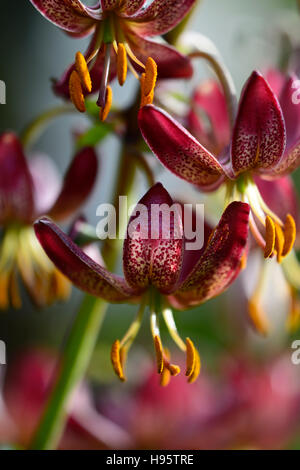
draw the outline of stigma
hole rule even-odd
[[[76,53],[74,64],[74,69],[70,75],[69,84],[69,90],[70,98],[77,110],[83,114],[86,110],[84,94],[93,92],[93,85],[90,72],[96,60],[99,60],[98,54],[103,55],[103,65],[101,73],[101,80],[97,102],[99,109],[99,117],[101,121],[105,121],[110,111],[112,104],[112,91],[109,85],[112,60],[116,65],[116,75],[120,86],[123,86],[127,78],[128,68],[140,83],[141,97],[140,107],[153,102],[155,88],[157,76],[157,65],[153,58],[148,57],[145,63],[142,63],[133,52],[121,31],[112,20],[99,29],[95,43],[95,49],[88,57],[84,57],[80,51]],[[136,66],[144,71],[140,74],[135,70]]]
[[[157,372],[160,376],[160,385],[164,387],[168,385],[171,379],[181,372],[181,368],[172,362],[170,352],[168,348],[164,347],[161,337],[159,322],[160,316],[162,316],[172,339],[177,345],[181,351],[185,353],[186,361],[185,374],[189,383],[193,383],[198,378],[201,367],[201,363],[200,356],[192,340],[188,337],[184,342],[181,338],[177,330],[172,311],[169,307],[157,308],[160,304],[160,294],[155,292],[156,300],[153,301],[153,293],[151,289],[144,296],[135,318],[124,336],[121,340],[115,340],[111,349],[111,362],[115,373],[122,382],[126,381],[125,369],[128,352],[140,328],[145,309],[148,307],[150,312],[150,328],[153,341],[153,347]]]

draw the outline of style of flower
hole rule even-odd
[[[144,7],[145,0],[100,0],[93,6],[87,6],[78,0],[30,0],[42,15],[73,37],[78,38],[93,34],[90,44],[84,56],[78,51],[76,55],[75,62],[64,74],[61,80],[55,83],[54,89],[58,94],[71,99],[76,107],[81,112],[85,111],[85,95],[93,92],[100,91],[97,103],[100,108],[100,119],[105,120],[109,112],[112,101],[112,90],[108,84],[110,80],[117,76],[119,82],[122,87],[126,79],[128,67],[141,84],[142,105],[152,102],[157,73],[160,78],[183,78],[191,76],[192,70],[190,60],[171,46],[152,41],[148,38],[164,34],[176,26],[185,16],[194,4],[196,0],[154,0],[148,7]]]
[[[194,252],[194,256],[185,255],[184,231],[179,203],[174,205],[170,196],[160,183],[156,183],[141,199],[129,221],[123,249],[123,267],[125,278],[112,274],[85,254],[81,249],[48,218],[42,218],[36,221],[35,226],[36,235],[49,258],[68,279],[82,290],[111,302],[123,303],[136,302],[140,304],[136,317],[121,341],[116,340],[112,346],[111,359],[115,372],[121,380],[125,380],[124,368],[126,356],[131,345],[138,332],[146,306],[150,309],[150,322],[157,362],[157,369],[161,377],[161,385],[167,385],[171,375],[177,375],[181,369],[170,362],[169,352],[163,347],[159,327],[159,316],[163,316],[171,336],[181,350],[185,351],[187,363],[186,374],[190,383],[197,379],[200,369],[200,358],[192,341],[188,337],[185,343],[178,334],[172,311],[173,306],[183,309],[200,304],[224,291],[235,278],[241,269],[248,232],[249,205],[241,202],[234,202],[228,206],[215,230],[210,235],[202,249]],[[169,215],[169,223],[166,222],[165,209]],[[153,207],[163,212],[156,212]]]
[[[0,309],[6,309],[10,304],[17,309],[21,306],[21,298],[18,283],[18,276],[20,276],[27,290],[35,304],[42,307],[56,300],[67,299],[70,289],[70,283],[49,260],[41,248],[35,236],[32,224],[37,217],[47,213],[56,220],[62,220],[75,213],[89,195],[94,184],[98,167],[97,156],[92,148],[83,148],[74,158],[66,174],[62,186],[49,158],[42,156],[33,157],[27,163],[21,143],[16,135],[11,132],[6,132],[0,136],[0,232],[1,236],[0,255]]]
[[[214,191],[224,183],[227,188],[226,204],[233,200],[241,200],[250,204],[251,210],[249,222],[252,233],[257,243],[264,251],[264,256],[268,258],[276,254],[278,263],[288,255],[294,244],[296,233],[295,219],[289,211],[284,214],[277,212],[277,208],[271,209],[261,193],[262,186],[269,182],[270,199],[277,191],[277,182],[297,167],[300,161],[300,107],[292,103],[293,83],[292,77],[285,83],[279,101],[263,76],[254,70],[243,89],[230,143],[229,141],[228,116],[223,119],[225,107],[223,102],[216,98],[217,93],[222,96],[220,90],[208,88],[208,92],[214,99],[211,110],[204,88],[195,100],[195,109],[200,103],[213,126],[213,138],[199,120],[195,122],[195,112],[189,118],[196,132],[206,140],[210,149],[205,148],[200,142],[164,111],[151,105],[146,106],[139,111],[139,124],[144,138],[153,152],[166,167],[178,176],[195,185],[202,191]]]

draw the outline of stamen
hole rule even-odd
[[[160,386],[165,387],[169,384],[171,378],[171,374],[168,368],[166,367],[164,367],[162,374],[160,376]]]
[[[130,47],[128,43],[126,41],[125,44],[125,48],[128,55],[132,60],[134,62],[142,68],[145,69],[145,65],[135,56]]]
[[[102,73],[101,83],[100,85],[99,96],[97,101],[97,105],[101,108],[105,108],[107,90],[107,86],[109,78],[110,67],[111,57],[111,43],[110,45],[109,43],[105,45],[105,54],[104,65]]]
[[[247,264],[247,253],[245,249],[244,255],[243,253],[241,260],[240,261],[240,269],[243,270],[246,268]]]
[[[296,235],[296,226],[294,218],[289,214],[286,216],[286,220],[285,222],[283,231],[284,233],[284,245],[283,247],[281,256],[284,257],[288,255],[292,249],[295,241]]]
[[[275,241],[275,247],[277,254],[277,262],[280,263],[281,263],[282,259],[282,255],[284,244],[285,241],[283,232],[280,226],[276,222],[275,227],[275,232],[276,236]]]
[[[85,58],[81,53],[82,52],[78,52],[76,53],[75,64],[76,70],[81,80],[81,82],[89,93],[92,91],[92,84],[90,75],[87,64]]]
[[[112,102],[112,90],[110,86],[108,84],[106,92],[105,104],[104,107],[100,109],[100,114],[99,114],[101,122],[105,121],[108,115],[111,108]]]
[[[125,47],[123,43],[119,43],[118,45],[117,58],[117,74],[119,83],[121,86],[125,83],[127,74],[127,56]]]
[[[163,311],[163,317],[169,332],[173,340],[181,350],[185,352],[186,350],[186,345],[179,335],[175,322],[172,311],[170,308],[165,308]]]
[[[157,66],[155,61],[150,57],[148,57],[145,67],[145,75],[144,92],[145,96],[147,96],[154,91],[155,86],[157,77]]]
[[[141,108],[149,104],[152,104],[154,96],[154,92],[152,91],[147,97],[145,94],[145,73],[143,73],[140,78],[141,90],[141,102],[140,106]]]
[[[248,301],[248,309],[249,315],[257,331],[264,336],[268,336],[267,335],[269,331],[269,323],[265,313],[263,309],[259,306],[258,301],[256,297],[254,297]]]
[[[298,330],[300,323],[300,304],[299,300],[297,296],[297,290],[293,287],[291,285],[290,289],[291,293],[291,305],[289,314],[287,320],[286,324],[287,328],[290,333],[293,333]]]
[[[180,367],[176,365],[172,364],[169,364],[165,367],[167,367],[171,374],[171,376],[175,376],[179,374],[180,372]]]
[[[195,351],[196,353],[195,362],[195,366],[193,372],[190,377],[189,376],[188,383],[190,383],[190,384],[194,382],[195,382],[198,377],[200,373],[201,367],[201,361],[200,356],[198,352],[199,351]]]
[[[195,368],[196,364],[196,350],[194,345],[190,338],[186,338],[186,376],[189,377],[191,376]]]
[[[275,225],[271,217],[267,216],[266,217],[265,223],[266,231],[266,236],[265,234],[266,242],[264,252],[264,258],[269,258],[272,254],[274,250],[275,244],[275,237],[276,239],[275,232]]]
[[[154,344],[156,356],[157,366],[157,371],[160,375],[163,371],[164,366],[163,353],[163,349],[161,340],[159,336],[157,334],[154,338]]]
[[[71,74],[69,82],[69,89],[70,97],[74,105],[77,109],[78,111],[82,113],[86,111],[84,97],[82,90],[81,81],[79,76],[77,72],[74,70]]]
[[[0,308],[1,310],[5,310],[8,306],[9,305],[8,292],[9,277],[9,273],[3,272],[5,273],[1,273],[0,280]]]
[[[125,381],[126,379],[124,375],[120,351],[120,342],[121,341],[117,340],[113,343],[111,350],[111,360],[113,367],[114,371],[121,381]]]

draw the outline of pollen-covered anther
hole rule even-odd
[[[144,91],[144,95],[146,96],[150,95],[150,93],[154,91],[155,86],[157,77],[157,66],[155,61],[150,57],[148,57],[145,67],[145,76]]]
[[[243,270],[247,267],[247,252],[245,251],[240,261],[240,269]]]
[[[272,254],[274,250],[275,244],[276,233],[275,230],[275,225],[273,221],[270,216],[267,215],[265,221],[265,230],[266,228],[265,237],[265,241],[264,258],[269,258]]]
[[[277,262],[280,263],[281,263],[282,259],[282,254],[284,246],[285,240],[283,231],[281,227],[278,223],[275,223],[275,236],[276,234],[275,241],[275,248],[277,255]]]
[[[164,366],[164,362],[163,351],[162,343],[160,337],[156,335],[154,338],[154,344],[156,357],[157,367],[157,372],[160,374],[162,374]]]
[[[266,336],[268,335],[269,329],[269,323],[265,313],[261,306],[259,305],[258,300],[254,298],[249,300],[248,305],[248,312],[253,324],[255,328],[261,335]]]
[[[112,90],[110,86],[108,85],[106,89],[106,92],[105,103],[104,107],[100,109],[100,119],[102,122],[105,121],[108,115],[111,108],[112,102]]]
[[[122,354],[122,350],[120,347],[120,342],[121,341],[117,340],[113,343],[111,350],[111,360],[113,367],[114,371],[121,381],[125,381],[126,379],[123,371],[123,367],[124,355]]]
[[[92,83],[90,75],[87,64],[85,58],[81,53],[82,52],[78,52],[76,53],[75,62],[75,67],[78,74],[80,78],[81,82],[89,94],[92,90]]]
[[[296,235],[296,226],[294,218],[289,214],[286,216],[286,220],[285,222],[283,231],[284,237],[284,243],[281,255],[283,257],[282,258],[288,255],[292,249],[295,241]]]
[[[143,73],[140,78],[141,92],[141,101],[140,106],[141,108],[149,104],[152,104],[154,97],[154,90],[148,95],[146,97],[145,92],[145,73]]]
[[[191,376],[195,368],[196,362],[196,349],[193,343],[190,339],[191,338],[186,338],[186,376],[189,377]]]
[[[197,350],[195,348],[195,365],[192,374],[189,376],[188,381],[190,384],[196,381],[200,373],[201,369],[201,361],[200,356]]]
[[[69,82],[69,89],[70,97],[74,105],[79,112],[85,112],[86,110],[84,97],[82,89],[81,80],[79,75],[75,69],[71,74]]]
[[[169,364],[166,366],[167,368],[170,372],[171,376],[175,376],[179,374],[181,369],[180,368],[180,367],[174,364]]]
[[[168,368],[166,367],[164,367],[163,371],[160,376],[160,386],[165,387],[169,384],[171,378],[171,374]]]
[[[121,86],[125,83],[127,75],[127,55],[125,47],[123,43],[119,43],[118,45],[117,56],[117,74],[119,83]]]

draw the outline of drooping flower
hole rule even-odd
[[[243,89],[230,143],[226,141],[229,135],[228,116],[224,119],[224,99],[219,90],[214,87],[208,87],[199,91],[195,103],[195,108],[200,104],[209,121],[213,124],[213,136],[209,135],[209,131],[194,113],[189,117],[195,134],[208,143],[209,150],[170,116],[159,108],[149,105],[141,109],[139,113],[140,128],[145,139],[151,149],[165,166],[178,176],[195,185],[202,191],[212,191],[225,184],[227,188],[226,204],[234,199],[248,202],[251,208],[250,221],[251,232],[267,258],[276,254],[278,262],[288,255],[294,244],[296,233],[296,225],[292,213],[278,214],[276,209],[271,209],[260,193],[261,180],[271,181],[275,192],[279,179],[291,172],[299,165],[300,133],[300,107],[292,103],[292,79],[288,80],[281,94],[280,103],[268,83],[259,72],[254,71]],[[208,102],[207,93],[214,98],[211,108]],[[220,96],[216,100],[216,92]]]
[[[55,172],[49,158],[38,156],[26,161],[21,143],[16,135],[10,131],[0,135],[0,231],[1,235],[0,256],[0,309],[6,309],[10,304],[16,308],[21,307],[21,297],[19,292],[18,277],[20,276],[33,301],[39,306],[46,305],[57,299],[64,299],[69,296],[70,285],[66,278],[55,267],[45,255],[36,239],[32,224],[36,217],[47,214],[57,220],[62,220],[73,214],[87,198],[91,191],[96,177],[98,164],[96,154],[92,148],[84,148],[75,156],[66,174],[62,186],[59,177]]]
[[[126,355],[140,327],[145,308],[148,306],[150,311],[150,322],[157,362],[157,367],[163,385],[167,383],[171,375],[178,375],[180,368],[170,362],[169,353],[162,345],[159,326],[159,316],[163,316],[171,336],[177,344],[187,354],[187,367],[186,374],[191,382],[197,378],[200,370],[200,358],[192,341],[188,337],[185,343],[178,334],[172,312],[172,305],[183,309],[197,305],[221,293],[234,280],[241,268],[241,260],[244,253],[248,230],[248,221],[249,209],[248,205],[240,202],[233,202],[225,211],[218,225],[211,235],[202,249],[195,251],[192,258],[189,252],[185,257],[182,220],[180,206],[175,204],[166,190],[159,182],[149,190],[136,207],[129,221],[127,229],[127,237],[124,242],[123,259],[124,278],[111,273],[88,257],[83,251],[48,218],[41,218],[35,224],[36,234],[47,255],[69,280],[82,290],[111,302],[139,302],[140,306],[135,319],[121,341],[115,341],[112,348],[111,357],[114,369],[120,380],[125,380],[124,369]]]
[[[30,0],[33,5],[50,21],[73,37],[77,38],[92,35],[90,44],[84,56],[79,51],[76,55],[75,63],[66,71],[61,79],[55,83],[54,89],[58,94],[71,99],[79,111],[85,112],[85,95],[99,90],[99,95],[97,103],[100,108],[100,119],[105,120],[110,108],[112,100],[112,91],[108,84],[110,80],[117,76],[121,86],[125,83],[128,67],[137,79],[141,75],[142,105],[152,102],[157,72],[160,78],[182,78],[189,77],[192,73],[191,63],[188,58],[184,56],[171,46],[155,42],[148,38],[164,34],[176,26],[190,10],[194,4],[196,0],[154,0],[148,7],[144,7],[145,0],[126,1],[114,0],[102,0],[90,7],[77,0]]]

